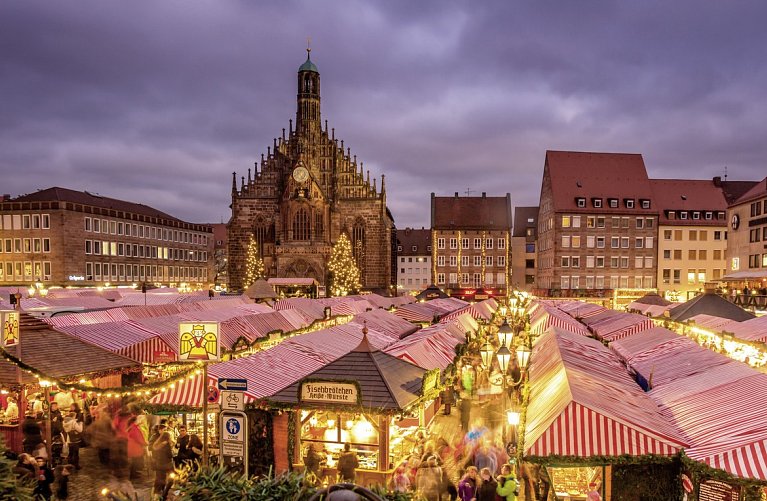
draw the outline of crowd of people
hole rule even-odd
[[[41,499],[67,499],[69,477],[81,469],[80,449],[87,446],[97,450],[98,461],[109,470],[118,483],[133,482],[154,471],[153,493],[164,500],[170,488],[169,474],[176,468],[186,466],[196,468],[201,457],[203,445],[198,435],[188,433],[187,428],[173,418],[163,419],[148,415],[139,407],[130,401],[115,399],[99,401],[94,394],[83,395],[78,392],[56,392],[46,411],[43,401],[37,406],[38,399],[33,400],[21,423],[23,452],[15,457],[17,463],[14,471],[18,477],[36,481],[35,495]],[[46,441],[44,431],[47,419],[50,419],[50,445]],[[8,402],[15,405],[15,399],[9,398]]]

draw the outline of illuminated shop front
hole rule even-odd
[[[336,479],[338,459],[347,443],[356,454],[359,462],[356,482],[362,485],[383,484],[398,462],[412,452],[416,434],[428,426],[434,414],[436,403],[433,399],[438,390],[439,370],[429,371],[372,348],[365,336],[359,346],[346,355],[282,390],[269,399],[272,404],[296,410],[276,417],[295,420],[287,427],[295,435],[288,441],[294,445],[288,458],[293,469],[303,469],[306,456],[311,448],[319,456],[321,481],[333,483]],[[276,471],[283,471],[282,465],[276,464]],[[275,450],[283,445],[275,440]]]

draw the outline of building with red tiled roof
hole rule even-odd
[[[541,294],[568,295],[576,291],[600,294],[608,289],[629,288],[654,288],[657,273],[655,245],[658,211],[652,200],[653,194],[642,156],[638,154],[547,151],[545,161],[538,216],[538,254],[537,285]]]
[[[432,259],[431,230],[424,228],[420,229],[407,228],[397,231],[397,284],[398,294],[408,293],[425,289],[432,281],[431,273],[432,267]]]
[[[755,293],[761,293],[767,286],[767,177],[757,183],[730,205],[727,212],[729,224],[728,246],[726,254],[727,272],[725,279],[731,282],[732,286],[739,289],[747,285]]]
[[[436,285],[445,290],[451,295],[474,300],[474,292],[480,287],[491,295],[504,295],[509,280],[510,268],[510,240],[512,224],[512,214],[510,193],[503,197],[488,197],[485,192],[480,196],[459,197],[457,192],[451,197],[438,197],[431,194],[432,266]]]
[[[49,286],[124,284],[144,282],[165,285],[180,285],[207,286],[212,275],[213,243],[211,226],[188,223],[146,205],[115,199],[83,191],[54,187],[11,199],[6,196],[0,206],[0,285],[27,285],[40,282]]]
[[[655,203],[659,211],[658,240],[658,273],[657,280],[659,293],[675,299],[685,300],[702,291],[705,281],[719,281],[725,273],[725,252],[727,244],[726,210],[727,202],[721,183],[715,180],[652,179],[651,183]]]

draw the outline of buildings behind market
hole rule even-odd
[[[349,235],[364,289],[389,295],[419,292],[432,283],[452,295],[469,299],[505,294],[508,286],[548,296],[605,295],[617,289],[656,289],[672,298],[685,299],[702,290],[704,282],[727,282],[759,289],[767,285],[767,178],[757,181],[650,179],[641,154],[558,151],[545,152],[538,207],[514,207],[509,193],[445,196],[430,194],[430,229],[397,228],[388,207],[383,174],[380,186],[320,116],[320,72],[309,57],[298,69],[296,118],[250,170],[238,180],[235,172],[231,182],[232,214],[227,224],[189,224],[149,206],[74,189],[53,187],[25,195],[0,197],[0,285],[77,286],[130,285],[242,289],[249,237],[254,235],[268,278],[312,278],[322,286],[329,282],[327,264],[332,247],[342,233]]]

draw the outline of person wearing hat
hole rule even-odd
[[[517,483],[510,464],[504,464],[501,469],[501,473],[498,478],[498,483],[496,493],[507,501],[517,501]]]

